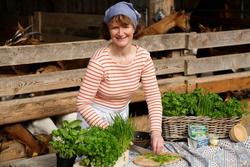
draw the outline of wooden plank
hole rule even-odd
[[[82,59],[91,57],[96,50],[101,47],[106,45],[108,42],[104,40],[85,40],[87,41],[68,42],[62,43],[46,44],[26,46],[4,46],[0,47],[0,67],[5,66],[25,64],[39,63],[44,62],[56,61],[65,60]],[[145,48],[149,51],[155,51],[168,50],[181,49],[185,48],[185,44],[186,34],[184,33],[179,33],[175,34],[168,34],[160,35],[146,36],[139,40],[134,42],[137,44]]]
[[[186,40],[188,33],[172,33],[174,34],[169,34],[153,35],[149,35],[145,36],[139,40],[133,42],[141,46],[149,51],[149,52],[167,50],[171,50],[184,49],[186,46]]]
[[[187,48],[189,49],[204,48],[217,47],[228,46],[245,44],[249,44],[250,42],[250,29],[244,29],[242,30],[222,31],[217,32],[199,33],[190,33],[188,37]]]
[[[19,122],[47,117],[58,115],[62,115],[67,113],[76,112],[76,101],[77,91],[72,91],[74,92],[60,93],[29,98],[28,98],[5,101],[0,102],[0,125]],[[178,78],[174,78],[159,80],[159,86],[162,93],[171,90],[178,91],[183,92],[181,91],[186,91],[186,87],[184,83],[185,83],[186,77],[182,77]],[[132,96],[132,102],[144,101],[143,91],[140,89]]]
[[[52,90],[64,88],[67,88],[79,86],[81,82],[86,69],[77,69],[75,70],[71,70],[54,72],[41,74],[36,74],[20,76],[9,77],[1,78],[0,83],[0,96],[6,96],[20,94],[36,92]]]
[[[73,42],[60,43],[52,44],[43,44],[39,45],[21,46],[12,46],[10,47],[6,46],[0,47],[0,66],[6,66],[13,65],[26,64],[37,63],[55,61],[64,60],[81,59],[88,58],[93,54],[96,49],[105,45],[106,41],[102,40],[87,40],[89,41]]]
[[[9,167],[13,166],[18,167],[45,167],[43,166],[50,167],[55,167],[56,165],[56,154],[54,153],[50,153],[52,154],[48,154],[35,157],[29,158],[20,159],[3,162],[0,162],[0,166],[3,167]]]
[[[184,72],[185,66],[185,61],[188,60],[196,59],[196,57],[194,56],[183,56],[185,57],[171,58],[165,58],[153,60],[154,62],[155,67],[156,71],[156,75],[163,75],[177,73]]]
[[[186,60],[186,66],[185,73],[186,75],[190,75],[200,73],[210,72],[217,71],[226,70],[230,69],[234,71],[235,70],[241,68],[245,68],[250,67],[250,53],[239,53],[241,54],[237,54],[225,55],[217,56],[202,58],[192,59]]]
[[[192,79],[187,80],[187,82],[190,83],[186,85],[190,88],[187,89],[190,91],[194,89],[195,88],[203,88],[209,90],[213,92],[219,93],[223,92],[239,90],[250,88],[250,72],[248,71],[246,72],[241,72],[237,73],[220,75],[214,76],[205,77]]]
[[[69,92],[65,93],[61,93],[43,96],[21,99],[12,100],[8,101],[4,101],[0,102],[0,114],[1,116],[0,121],[0,125],[19,122],[36,119],[53,116],[58,115],[62,115],[68,113],[75,112],[76,110],[76,104],[75,100],[77,93],[78,92]]]
[[[0,96],[6,96],[29,93],[37,92],[67,88],[79,86],[81,82],[86,69],[74,69],[76,70],[71,70],[59,71],[48,73],[36,74],[17,76],[6,77],[2,77],[0,81]],[[190,56],[183,56],[185,57],[173,58],[165,58],[157,60],[153,60],[156,70],[156,75],[163,75],[167,74],[184,72],[184,61],[188,59],[192,59],[196,57]]]

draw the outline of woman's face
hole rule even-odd
[[[108,25],[109,30],[112,42],[112,43],[118,47],[125,47],[130,44],[131,44],[133,39],[134,29],[133,25],[130,24],[124,25],[119,24],[115,22],[112,22],[112,23]]]

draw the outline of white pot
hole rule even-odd
[[[116,167],[121,167],[128,163],[129,157],[129,150],[128,150],[124,152],[121,157],[117,158],[119,159],[117,160],[115,165],[113,166]]]

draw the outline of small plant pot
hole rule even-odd
[[[134,135],[134,138],[133,143],[138,146],[145,148],[149,147],[151,140],[150,134],[147,132],[140,131],[136,131]]]
[[[73,157],[69,159],[62,158],[57,155],[56,154],[57,160],[57,167],[73,167],[73,166],[75,162],[76,157]]]

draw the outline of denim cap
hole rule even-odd
[[[115,16],[120,15],[124,15],[130,18],[133,23],[135,29],[138,24],[139,20],[141,17],[141,16],[138,11],[135,10],[132,3],[128,3],[123,1],[118,3],[117,3],[109,8],[105,11],[104,22],[104,23],[108,24],[111,19]]]

